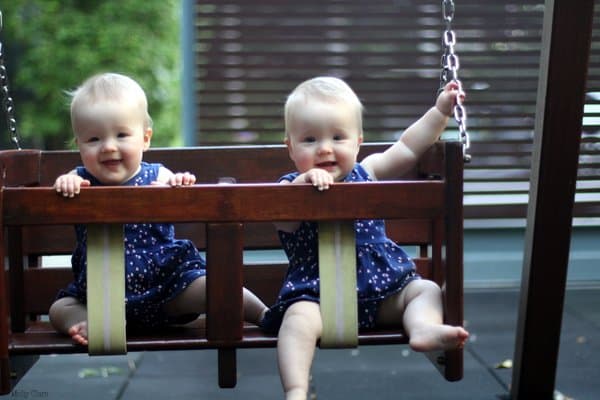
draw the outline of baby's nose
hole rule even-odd
[[[332,151],[332,149],[331,142],[328,140],[321,140],[319,144],[318,151],[321,153],[328,153]]]
[[[104,140],[102,144],[102,151],[115,151],[117,147],[115,141],[111,139],[106,139],[108,140]]]

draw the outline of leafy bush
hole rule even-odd
[[[4,24],[0,37],[3,46],[11,93],[14,100],[18,127],[23,147],[46,149],[63,149],[71,146],[72,140],[66,91],[73,89],[89,76],[98,72],[111,71],[127,74],[137,80],[146,91],[154,124],[153,147],[180,144],[180,43],[179,38],[180,0],[128,0],[124,1],[80,0],[10,0],[2,4]],[[3,148],[13,147],[9,143],[2,109],[0,113],[0,137]]]

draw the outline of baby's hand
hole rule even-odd
[[[179,173],[173,173],[168,180],[167,184],[171,186],[185,186],[192,185],[196,182],[196,178],[194,174],[187,172]]]
[[[318,168],[314,168],[304,173],[304,180],[306,183],[310,183],[314,186],[320,191],[327,190],[334,181],[332,175],[326,171],[322,169]]]
[[[459,91],[459,86],[457,82],[450,82],[445,85],[443,90],[438,97],[436,101],[436,108],[443,114],[448,116],[452,116],[453,112],[453,108],[457,101],[457,98],[461,103],[465,100],[465,95],[464,91]]]
[[[53,186],[57,193],[61,193],[65,197],[71,198],[80,193],[80,188],[86,186],[90,186],[92,182],[79,176],[74,174],[65,174],[58,177],[55,182]]]

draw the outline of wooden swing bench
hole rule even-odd
[[[161,162],[174,171],[192,171],[200,182],[217,182],[222,177],[235,177],[236,184],[201,184],[183,188],[133,187],[84,188],[78,197],[66,200],[49,187],[57,176],[81,163],[76,151],[17,150],[0,152],[1,184],[0,200],[1,214],[0,262],[6,273],[0,275],[0,340],[1,394],[7,394],[40,354],[88,353],[88,347],[72,343],[70,338],[55,332],[44,317],[57,292],[73,278],[69,267],[41,267],[41,256],[70,254],[74,246],[74,223],[94,226],[140,222],[172,222],[176,224],[176,237],[192,239],[207,255],[207,309],[205,325],[191,328],[171,328],[153,332],[127,332],[126,351],[218,349],[219,386],[232,388],[236,383],[236,348],[276,347],[276,337],[263,334],[258,327],[243,323],[241,287],[245,285],[268,304],[274,303],[287,266],[284,261],[244,263],[245,255],[254,250],[281,249],[272,221],[300,220],[339,221],[360,218],[386,218],[388,234],[414,256],[419,273],[443,286],[445,323],[463,325],[463,204],[463,156],[460,141],[437,142],[404,181],[345,184],[337,184],[329,191],[319,192],[309,185],[282,186],[274,183],[279,176],[294,169],[283,146],[206,147],[178,149],[151,149],[144,155],[147,162]],[[428,355],[447,380],[454,381],[463,378],[463,350]],[[361,345],[406,344],[408,339],[400,330],[359,331],[357,343]],[[389,144],[363,144],[359,158],[387,148]],[[89,298],[88,306],[102,300]]]

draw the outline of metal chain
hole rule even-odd
[[[460,68],[459,58],[454,49],[456,42],[456,37],[455,33],[452,29],[452,22],[454,18],[455,4],[453,0],[442,0],[442,5],[443,19],[446,26],[442,36],[443,52],[441,60],[440,90],[441,92],[448,82],[453,82],[457,84],[459,93],[462,92],[462,84],[458,77],[458,71]],[[464,106],[460,97],[457,97],[456,103],[453,110],[454,118],[457,123],[461,139],[462,145],[463,158],[465,162],[471,161],[471,156],[467,154],[467,150],[470,146],[470,141],[466,126],[467,114]]]
[[[0,89],[2,96],[3,109],[5,113],[7,126],[11,140],[18,150],[21,150],[17,129],[17,125],[14,113],[14,106],[12,97],[10,95],[8,84],[8,77],[6,68],[4,64],[4,58],[2,42],[0,42]],[[0,10],[0,33],[2,30],[3,25],[2,20],[2,13]]]

